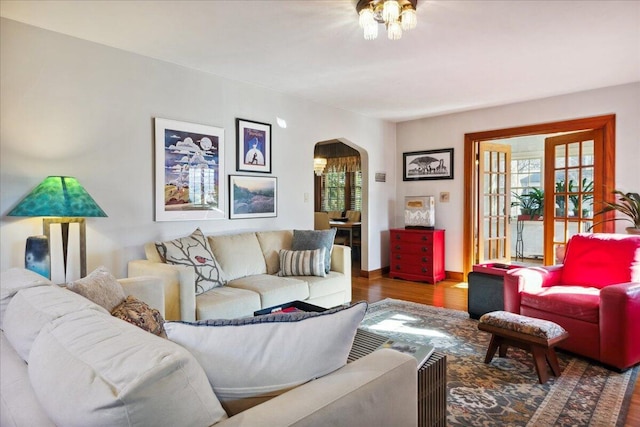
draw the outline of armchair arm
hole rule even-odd
[[[164,318],[165,314],[165,298],[164,291],[161,280],[159,278],[151,276],[138,276],[140,277],[118,279],[118,281],[122,286],[127,295],[131,295],[142,301],[143,301],[151,307],[157,309]]]
[[[640,320],[640,282],[630,282],[603,287],[600,292],[600,306],[599,310],[600,328],[600,359],[605,363],[623,369],[633,365],[640,360]]]
[[[520,293],[525,290],[532,290],[559,284],[562,273],[562,265],[553,266],[535,267],[514,269],[506,272],[504,279],[503,296],[504,294],[504,307],[505,311],[520,314],[521,297]]]
[[[165,320],[176,320],[195,321],[195,275],[193,270],[183,266],[179,266],[145,260],[135,260],[128,263],[128,277],[149,276],[160,277],[163,286],[165,303]]]

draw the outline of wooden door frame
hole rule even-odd
[[[476,143],[480,141],[502,139],[513,137],[578,131],[592,129],[601,129],[603,134],[604,154],[603,163],[605,201],[614,201],[613,191],[615,187],[615,114],[608,115],[516,127],[479,132],[465,134],[464,145],[464,193],[463,216],[463,276],[465,280],[472,268],[474,252],[474,230],[473,226],[475,211],[474,207],[475,199],[473,182],[476,168],[475,163]],[[611,212],[608,217],[613,217]]]

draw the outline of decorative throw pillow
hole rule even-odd
[[[100,266],[85,277],[67,284],[67,288],[81,295],[104,308],[110,312],[126,298],[126,294],[122,286],[105,266]]]
[[[165,242],[157,242],[156,246],[160,255],[168,264],[177,265],[181,265],[193,268],[195,272],[195,293],[198,295],[216,287],[224,286],[226,283],[226,278],[210,247],[207,239],[199,228],[198,228],[189,236]]]
[[[307,381],[329,374],[345,365],[358,327],[363,318],[367,308],[366,302],[361,302],[347,308],[340,308],[319,312],[279,313],[257,317],[226,320],[207,320],[194,323],[180,322],[166,322],[165,328],[168,338],[186,348],[198,361],[203,368],[216,395],[230,416],[263,402]]]
[[[325,256],[326,248],[320,248],[322,249],[296,251],[283,249],[279,251],[280,263],[280,269],[278,273],[279,276],[314,276],[325,277]]]
[[[164,319],[158,310],[150,307],[144,302],[130,295],[122,303],[112,310],[111,315],[139,327],[144,330],[159,336],[164,336]]]
[[[325,273],[329,273],[331,266],[331,254],[336,233],[336,229],[332,229],[328,230],[294,230],[291,250],[311,250],[325,248]]]

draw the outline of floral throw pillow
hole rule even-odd
[[[226,283],[226,278],[209,245],[207,238],[203,235],[202,231],[198,228],[189,236],[165,242],[157,242],[156,247],[161,257],[166,260],[166,263],[174,265],[181,265],[193,268],[195,272],[195,293],[198,295],[216,287],[224,286]]]
[[[142,301],[130,295],[119,305],[112,310],[112,316],[119,318],[140,328],[153,334],[160,336],[164,336],[164,319],[158,310],[152,308]]]

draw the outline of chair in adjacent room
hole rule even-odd
[[[329,218],[329,214],[326,212],[314,212],[314,230],[327,230],[331,229],[330,221]],[[343,245],[348,245],[348,239],[345,237],[336,235],[334,240],[334,244]]]

